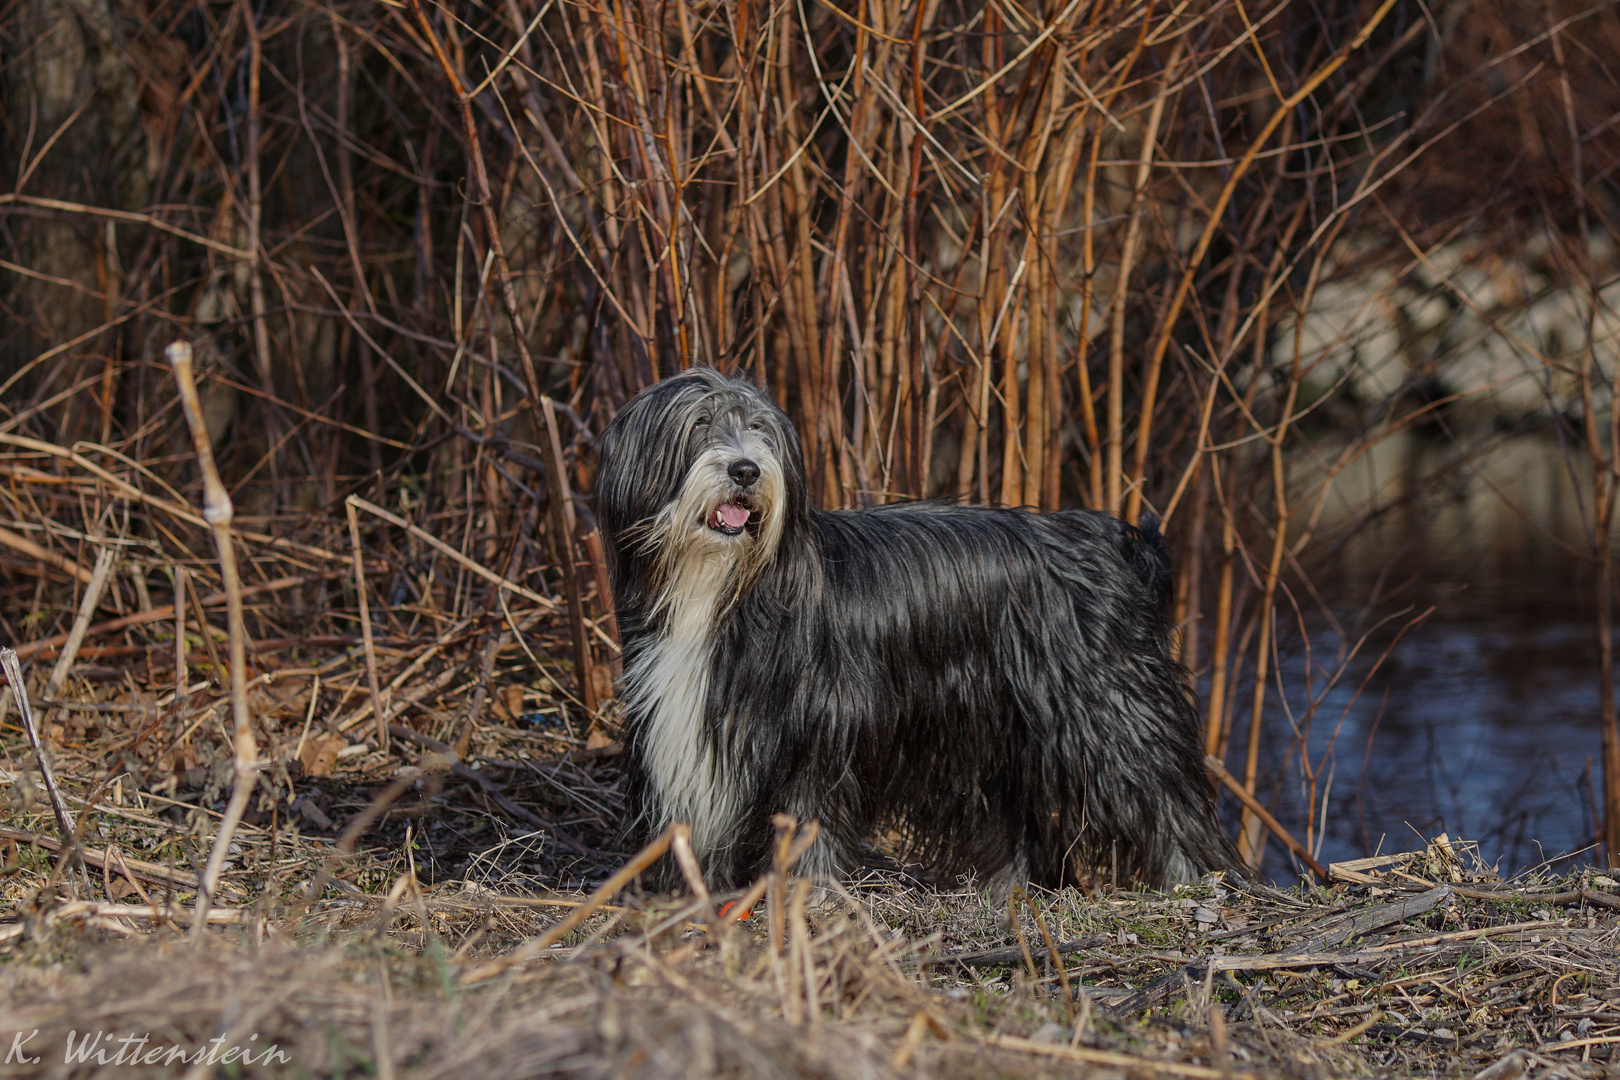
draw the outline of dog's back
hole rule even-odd
[[[1155,520],[1136,528],[1098,511],[1043,513],[942,503],[912,503],[812,514],[823,576],[819,602],[791,613],[783,626],[810,626],[831,645],[782,644],[810,661],[799,678],[812,687],[835,687],[882,718],[865,739],[836,724],[840,748],[809,749],[825,737],[820,728],[806,727],[807,758],[841,759],[875,814],[904,820],[924,860],[945,869],[1058,884],[1077,862],[1157,885],[1233,865],[1231,851],[1215,822],[1213,793],[1202,764],[1202,739],[1188,678],[1169,648],[1170,565]]]

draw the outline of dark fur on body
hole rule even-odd
[[[860,841],[884,822],[899,826],[914,857],[946,875],[972,873],[988,883],[1057,885],[1081,867],[1158,887],[1236,864],[1217,822],[1189,680],[1169,652],[1168,567],[1158,533],[1093,511],[1043,512],[911,502],[855,511],[820,511],[809,504],[799,442],[788,419],[753,385],[699,368],[654,385],[624,407],[603,436],[596,492],[625,646],[630,795],[643,834],[695,816],[694,846],[712,884],[738,886],[768,864],[772,813],[819,820],[823,830],[804,867],[815,873],[844,874],[861,866]],[[759,478],[747,486],[721,477],[722,466],[746,454],[763,460]],[[715,504],[734,499],[751,510],[742,532],[728,536]],[[703,588],[670,585],[704,558]],[[668,708],[683,692],[701,707]]]

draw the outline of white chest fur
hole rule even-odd
[[[732,573],[733,559],[717,553],[678,563],[677,578],[664,598],[666,618],[660,634],[625,674],[628,705],[645,719],[645,760],[655,804],[649,808],[658,831],[677,821],[691,824],[693,848],[700,858],[730,844],[739,795],[710,733],[705,714],[709,687],[711,636],[715,609]]]

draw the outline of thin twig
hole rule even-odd
[[[1205,763],[1210,773],[1238,797],[1245,807],[1293,853],[1324,881],[1328,878],[1327,870],[1298,840],[1294,838],[1236,777],[1231,774],[1220,759],[1211,754],[1206,756]]]
[[[58,698],[75,661],[116,559],[116,550],[111,547],[103,547],[98,553],[90,581],[86,587],[73,623],[47,682],[44,698],[53,700]]]
[[[16,653],[8,647],[0,647],[0,668],[10,686],[55,816],[64,850],[72,852],[77,845],[72,822],[50,764],[49,758],[35,722]]]
[[[575,673],[579,699],[583,705],[589,722],[595,724],[597,700],[592,672],[592,664],[574,552],[571,505],[554,405],[550,397],[544,397],[541,410],[549,455],[546,471],[553,535],[563,581],[574,654]]]
[[[373,728],[379,749],[384,753],[389,753],[389,730],[380,692],[376,657],[365,577],[362,549],[360,543],[355,497],[351,496],[345,503],[353,560],[368,684],[373,716]]]
[[[226,596],[233,731],[233,784],[231,796],[217,832],[199,887],[191,934],[194,941],[200,940],[208,923],[208,914],[233,833],[245,810],[257,777],[257,747],[252,730],[247,698],[246,641],[241,586],[230,529],[233,506],[218,473],[192,369],[192,352],[189,343],[176,341],[167,348],[166,356],[173,368],[204,484],[204,516],[213,531]]]

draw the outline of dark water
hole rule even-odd
[[[1307,611],[1304,633],[1279,629],[1281,693],[1270,687],[1263,751],[1266,789],[1285,824],[1304,839],[1309,798],[1323,862],[1407,849],[1440,832],[1480,842],[1481,853],[1506,873],[1590,847],[1595,835],[1593,798],[1602,789],[1593,576],[1583,516],[1591,500],[1555,438],[1522,436],[1458,446],[1409,437],[1392,438],[1340,476],[1318,522],[1331,553],[1310,569],[1330,614]],[[1289,862],[1273,842],[1266,869],[1279,877],[1290,875]],[[1313,799],[1301,757],[1301,743],[1318,778]],[[1432,614],[1401,632],[1404,624],[1432,606]],[[1294,477],[1303,494],[1309,477]],[[1241,762],[1239,745],[1227,760]]]

